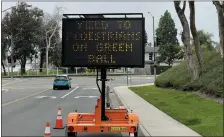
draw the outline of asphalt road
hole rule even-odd
[[[29,78],[9,80],[2,80],[2,136],[43,136],[45,128],[45,124],[48,120],[51,124],[51,128],[55,127],[54,126],[57,114],[57,108],[59,105],[62,109],[63,122],[65,123],[66,118],[69,113],[73,111],[78,110],[78,112],[94,112],[94,108],[96,104],[97,99],[100,94],[97,88],[96,83],[95,77],[72,77],[72,88],[68,90],[53,90],[52,87],[53,78]],[[134,85],[139,84],[145,84],[154,81],[152,76],[132,76],[128,83]],[[111,88],[116,86],[127,85],[127,76],[113,76],[108,78],[114,78],[115,80],[107,83]],[[99,133],[95,134],[87,133],[79,133],[78,136],[127,136],[127,134],[113,133],[108,134],[106,133]],[[65,130],[61,130],[51,129],[52,136],[65,136]],[[117,106],[119,105],[116,97],[111,94],[112,105]],[[139,136],[144,136],[140,129]],[[88,97],[79,97],[81,96],[86,96]],[[88,96],[92,96],[90,99]]]

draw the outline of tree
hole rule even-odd
[[[218,19],[219,32],[220,42],[220,53],[222,58],[223,58],[224,46],[224,14],[223,16],[224,12],[224,2],[222,1],[213,1],[213,3],[215,6],[217,11]]]
[[[44,18],[41,23],[42,24],[40,28],[39,29],[38,34],[37,32],[36,38],[38,41],[37,45],[36,46],[37,51],[35,52],[40,54],[40,56],[39,67],[39,69],[40,67],[39,72],[42,72],[43,65],[45,61],[44,60],[46,52],[46,43],[45,30],[46,24],[44,24]]]
[[[161,17],[159,21],[159,25],[157,29],[156,30],[156,35],[160,41],[159,48],[158,52],[160,56],[157,59],[158,62],[164,62],[168,64],[169,66],[173,64],[174,59],[176,59],[179,57],[177,56],[180,50],[178,41],[177,36],[177,29],[175,28],[175,24],[172,18],[170,13],[167,10],[162,17]]]
[[[148,42],[148,38],[146,30],[145,32],[144,45],[146,46]]]
[[[209,33],[210,32],[206,32],[203,30],[198,30],[197,32],[199,39],[200,44],[202,47],[203,48],[204,48],[208,50],[214,50],[214,49],[213,45],[214,41],[212,41],[213,34]]]
[[[4,73],[5,76],[6,74],[6,73],[4,62],[5,58],[6,59],[7,45],[8,43],[7,42],[8,40],[6,35],[4,34],[7,34],[3,31],[5,31],[4,26],[5,25],[1,24],[1,63]]]
[[[178,47],[179,49],[179,53],[177,55],[177,59],[185,59],[186,58],[184,48],[184,46],[180,46]]]
[[[190,74],[192,80],[194,80],[198,79],[198,75],[197,70],[195,67],[193,58],[192,53],[192,47],[190,43],[190,32],[189,25],[184,12],[185,12],[186,5],[186,1],[183,2],[183,7],[181,10],[180,5],[181,1],[174,1],[174,6],[177,14],[179,18],[183,28],[183,30],[181,38],[182,42],[184,43],[185,49],[186,54],[188,63],[187,62],[188,66],[187,65],[188,69],[188,70]]]
[[[16,56],[20,63],[21,67],[21,74],[25,73],[25,69],[27,57],[30,57],[33,53],[34,55],[34,49],[33,45],[37,42],[35,38],[36,33],[38,29],[40,26],[40,22],[43,15],[43,11],[37,8],[28,9],[26,3],[24,2],[20,2],[22,3],[18,3],[17,7],[12,8],[12,9],[11,13],[7,13],[3,20],[7,34],[8,37],[10,37],[10,42],[11,54]]]
[[[202,56],[200,43],[197,31],[195,24],[195,6],[194,1],[189,1],[190,13],[190,25],[191,33],[193,37],[193,42],[195,47],[195,51],[198,62],[199,68],[199,76],[201,75],[203,68],[203,58]]]
[[[48,59],[49,49],[51,46],[51,42],[53,41],[51,41],[53,36],[57,30],[58,28],[59,30],[59,22],[61,21],[63,13],[62,15],[62,7],[56,7],[56,11],[54,15],[50,18],[47,18],[50,20],[46,20],[46,25],[50,25],[50,27],[46,27],[45,30],[45,35],[46,39],[45,37],[46,43],[46,63],[47,75],[48,73]]]
[[[49,63],[57,67],[59,67],[61,64],[60,60],[62,49],[62,45],[61,40],[59,34],[59,29],[61,28],[58,28],[52,38],[51,43],[51,47],[49,51]]]
[[[61,62],[62,50],[62,42],[58,43],[57,42],[54,48],[53,47],[52,54],[50,60],[54,66],[59,67],[61,66]]]

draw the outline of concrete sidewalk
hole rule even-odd
[[[150,104],[146,101],[130,90],[129,90],[127,86],[122,86],[120,87],[116,87],[115,86],[114,91],[121,100],[125,107],[130,110],[133,110],[133,113],[137,113],[139,116],[141,125],[145,130],[146,131],[142,130],[146,137],[147,136],[200,136],[199,134],[182,124],[172,118],[152,105]]]

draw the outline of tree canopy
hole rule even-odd
[[[206,32],[203,30],[198,30],[198,32],[197,32],[199,37],[200,45],[202,45],[202,48],[205,48],[209,50],[214,50],[213,44],[214,42],[212,40],[213,34],[209,33],[210,32]]]
[[[157,29],[156,30],[156,35],[159,40],[160,40],[158,53],[159,55],[159,57],[157,59],[158,62],[164,62],[168,64],[168,65],[172,65],[175,58],[176,59],[181,58],[183,57],[178,56],[182,54],[179,54],[179,53],[181,49],[179,46],[179,43],[177,37],[177,30],[175,27],[175,23],[171,16],[171,14],[167,11],[165,11],[164,15],[162,15],[159,21],[159,24]]]
[[[12,8],[11,13],[7,12],[2,22],[3,23],[3,27],[6,38],[10,38],[9,45],[12,54],[17,57],[17,58],[20,62],[22,71],[23,74],[25,72],[26,58],[31,56],[35,53],[34,49],[34,45],[38,42],[35,38],[39,28],[40,28],[43,15],[44,15],[42,10],[37,8],[28,8],[27,4],[24,2],[20,2],[17,6]]]
[[[25,73],[25,69],[27,58],[29,58],[32,60],[33,56],[37,57],[37,53],[40,52],[41,56],[40,63],[42,68],[44,62],[43,58],[45,53],[46,46],[47,44],[51,47],[53,45],[56,51],[51,51],[49,57],[51,61],[51,63],[55,64],[55,58],[52,56],[56,56],[53,53],[58,51],[59,48],[56,46],[60,46],[60,40],[59,33],[60,27],[56,27],[56,29],[54,33],[48,33],[48,34],[45,32],[51,32],[52,26],[56,25],[57,20],[55,20],[55,16],[48,16],[44,14],[42,9],[36,8],[37,7],[31,8],[29,7],[26,2],[19,2],[17,6],[13,7],[11,11],[6,13],[2,21],[2,44],[3,46],[2,55],[5,55],[7,49],[6,48],[8,44],[8,46],[12,55],[16,56],[17,62],[18,60],[21,66],[22,73]],[[52,37],[51,41],[49,45],[46,39],[51,36]],[[5,56],[3,56],[3,61],[5,58]]]

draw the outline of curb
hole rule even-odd
[[[154,85],[154,83],[148,83],[150,84],[145,84],[130,86],[119,86],[115,87],[112,89],[114,94],[115,94],[118,99],[119,104],[124,104],[125,107],[125,105],[129,108],[123,100],[123,103],[121,98],[116,91],[115,88],[120,87],[128,87],[126,88],[132,87],[136,87],[145,86]]]
[[[119,104],[123,104],[129,113],[131,110],[131,109],[127,104],[122,98],[119,94],[120,93],[117,93],[115,88],[117,87],[114,87],[113,90],[113,92],[117,98],[117,99],[119,103]],[[141,120],[139,126],[145,137],[150,136],[151,137],[150,133],[145,129],[144,125],[141,124]],[[154,83],[148,83],[150,84],[145,84],[130,86],[117,86],[120,87],[128,87],[126,88],[132,87],[136,87],[145,86],[154,85]]]

